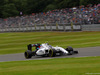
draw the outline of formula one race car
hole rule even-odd
[[[58,55],[63,56],[61,55],[68,54],[66,55],[78,54],[78,51],[74,51],[72,47],[68,47],[65,49],[61,47],[55,46],[57,47],[54,47],[50,45],[47,43],[42,44],[36,43],[38,44],[30,44],[27,46],[28,48],[27,52],[26,50],[24,54],[26,59],[28,59],[32,57],[33,56],[41,56],[45,57],[43,56],[50,57],[54,57]],[[36,50],[34,51],[32,51],[32,47],[36,47]]]

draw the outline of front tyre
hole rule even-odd
[[[72,47],[68,46],[68,48],[66,48],[66,51],[68,51],[68,55],[72,55],[74,52]]]
[[[55,57],[56,55],[56,51],[52,49],[50,49],[49,52],[49,57]]]
[[[26,51],[25,51],[24,55],[26,59],[28,59],[32,57],[32,51],[28,50]]]

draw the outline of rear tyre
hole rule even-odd
[[[28,59],[32,57],[32,51],[28,50],[26,51],[25,51],[24,55],[26,59]]]

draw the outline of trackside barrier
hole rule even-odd
[[[73,31],[81,31],[82,29],[81,29],[81,25],[80,24],[77,24],[77,25],[73,25],[73,27],[72,26],[71,24],[58,24],[58,23],[55,24],[55,23],[54,24],[39,24],[39,25],[36,25],[36,24],[32,26],[25,25],[25,26],[18,26],[18,27],[16,26],[16,27],[12,27],[10,26],[5,28],[3,27],[3,28],[0,28],[0,32],[26,32],[26,31],[72,31],[73,30]],[[73,29],[72,28],[73,28]]]
[[[91,25],[82,25],[82,31],[100,31],[100,24],[93,24]]]

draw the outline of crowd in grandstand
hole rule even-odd
[[[49,24],[53,23],[64,24],[68,24],[72,22],[75,24],[98,24],[100,23],[100,7],[99,3],[98,5],[93,5],[93,7],[90,3],[90,5],[84,6],[83,5],[78,7],[68,8],[62,9],[58,9],[46,12],[42,12],[37,14],[38,13],[33,13],[30,15],[26,15],[14,17],[10,17],[5,19],[0,18],[0,27],[4,27],[7,26],[5,27],[13,26],[11,27],[16,26],[25,26],[25,25],[29,26],[43,24]]]

